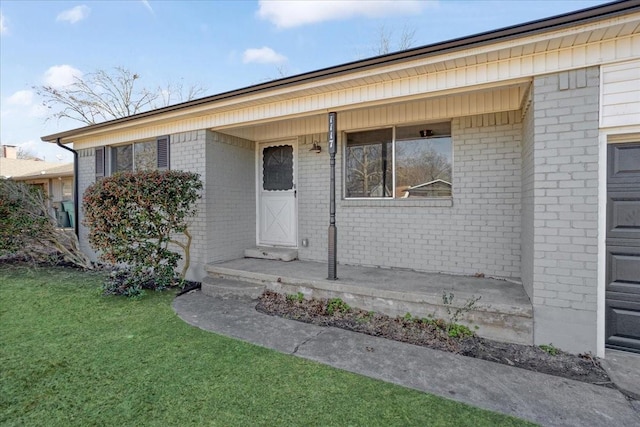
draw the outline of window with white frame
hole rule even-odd
[[[72,197],[72,193],[73,181],[71,180],[63,179],[62,182],[62,195],[63,199],[69,199]]]
[[[452,146],[450,122],[402,126],[346,133],[345,169],[345,198],[423,198],[452,197]]]
[[[96,148],[95,153],[95,158],[96,164],[95,169],[97,178],[103,177],[109,173],[112,174],[119,172],[149,170],[158,170],[169,169],[169,136],[163,136],[154,140],[137,142],[109,147],[104,147]]]

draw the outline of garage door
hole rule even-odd
[[[614,144],[608,145],[607,211],[606,298],[606,347],[640,353],[640,141],[632,143]]]

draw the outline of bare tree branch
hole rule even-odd
[[[0,182],[0,210],[2,214],[0,221],[0,253],[17,253],[26,255],[35,260],[46,260],[51,254],[59,254],[65,260],[81,268],[93,269],[92,261],[80,250],[78,241],[75,235],[57,227],[55,218],[51,215],[48,205],[48,200],[43,193],[24,183],[3,179]]]
[[[173,104],[188,101],[203,95],[205,88],[199,85],[192,85],[185,88],[183,83],[174,84],[168,83],[165,88],[159,87],[152,89],[139,87],[140,75],[122,67],[116,67],[111,70],[96,70],[81,77],[75,76],[72,84],[62,87],[56,87],[49,85],[35,86],[36,93],[42,98],[42,104],[52,112],[48,118],[67,119],[81,122],[88,125],[124,117]]]
[[[17,156],[16,154],[17,159],[36,160],[40,160],[37,155],[37,153],[30,149],[22,147],[19,147],[17,151]]]
[[[411,48],[415,42],[415,36],[416,30],[407,26],[403,27],[400,37],[393,48],[393,30],[387,30],[384,25],[379,27],[377,34],[378,40],[376,45],[373,49],[374,54],[379,55],[384,55],[392,52],[404,50]]]

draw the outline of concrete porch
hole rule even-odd
[[[327,263],[304,261],[285,262],[273,260],[244,258],[224,262],[207,264],[205,268],[208,274],[202,284],[202,292],[213,297],[248,296],[255,298],[266,289],[288,294],[303,293],[306,298],[330,298],[339,297],[351,306],[384,313],[393,316],[404,315],[408,312],[415,317],[433,316],[448,319],[447,308],[443,302],[443,292],[452,293],[454,297],[451,305],[452,309],[463,306],[473,297],[482,296],[462,317],[462,322],[474,327],[478,326],[477,335],[498,340],[526,344],[533,344],[533,312],[531,303],[521,284],[497,279],[427,273],[401,269],[387,269],[342,265],[338,265],[338,281],[327,280]]]

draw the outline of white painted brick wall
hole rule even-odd
[[[251,141],[214,132],[207,132],[207,195],[209,262],[241,258],[244,250],[256,245],[255,143]]]
[[[91,148],[92,149],[86,149],[78,150],[78,173],[79,195],[78,200],[80,204],[78,223],[79,225],[79,237],[80,249],[94,261],[97,261],[97,256],[89,244],[88,239],[88,230],[82,223],[84,216],[82,204],[82,201],[84,193],[89,186],[95,182],[95,149]]]
[[[522,164],[522,185],[521,234],[521,277],[524,288],[531,300],[533,300],[534,239],[534,214],[535,210],[534,187],[534,115],[533,108],[529,105],[527,105],[523,121]],[[555,218],[554,215],[549,218]]]
[[[215,134],[205,130],[170,135],[170,169],[198,173],[203,182],[202,198],[197,202],[198,215],[190,221],[189,230],[192,235],[191,250],[191,263],[186,277],[191,280],[200,280],[204,275],[204,265],[212,261],[242,257],[242,250],[255,244],[255,148],[252,142],[224,135]],[[95,164],[94,149],[79,150],[79,169],[80,195],[95,179]],[[81,249],[95,259],[95,254],[88,245],[87,228],[80,226]]]
[[[327,152],[327,133],[302,136],[298,138],[298,200],[298,214],[299,258],[306,260],[327,261],[327,242],[329,219],[329,181],[330,177],[329,156]],[[323,151],[319,153],[309,151],[314,141],[319,141]],[[303,247],[300,242],[305,238],[309,241],[309,247]],[[337,173],[337,187],[340,187],[339,171]]]
[[[534,128],[533,157],[533,190],[535,203],[533,215],[533,301],[535,318],[534,341],[538,344],[553,344],[573,352],[596,351],[597,234],[598,226],[598,159],[599,69],[594,67],[534,78],[532,103]],[[526,208],[530,215],[531,207],[525,204]]]
[[[339,263],[386,267],[395,267],[460,274],[482,273],[493,276],[520,277],[520,208],[521,174],[520,167],[522,126],[514,112],[506,115],[488,115],[473,118],[453,119],[452,132],[454,160],[453,171],[453,201],[419,202],[404,200],[373,200],[367,201],[337,200],[338,258]],[[315,154],[307,149],[312,139],[320,139],[326,148],[326,135],[318,134],[300,138],[300,190],[299,194],[300,238],[309,238],[310,248],[300,248],[299,254],[302,259],[324,261],[327,256],[326,242],[327,238],[329,191],[329,162],[327,153]],[[337,197],[342,195],[341,156],[337,156]]]
[[[206,178],[207,166],[206,162],[208,151],[212,150],[211,146],[206,143],[206,130],[201,130],[170,135],[170,169],[198,173],[203,183],[202,197],[196,204],[198,212],[196,216],[189,221],[189,231],[192,235],[190,267],[185,278],[192,280],[202,280],[205,265],[208,261],[209,243],[207,236],[207,213],[208,187],[209,183]]]

